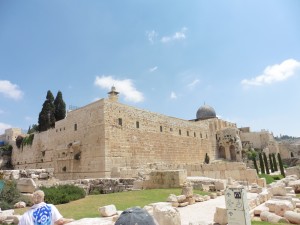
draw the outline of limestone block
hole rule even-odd
[[[167,199],[167,202],[178,202],[177,197],[176,195],[172,194],[170,194]]]
[[[202,196],[198,194],[195,194],[194,197],[196,202],[203,202],[204,200]]]
[[[190,205],[195,204],[195,202],[196,202],[194,197],[192,196],[193,197],[189,197],[188,196],[187,201],[189,204]]]
[[[289,211],[294,209],[294,207],[292,203],[290,201],[286,200],[268,200],[265,204],[269,209],[270,212],[274,212],[276,214],[280,216],[283,216],[285,212],[285,211]]]
[[[169,225],[181,225],[181,220],[179,210],[170,206],[158,206],[154,208],[153,216],[154,218],[158,223],[158,224]]]
[[[206,195],[203,196],[204,201],[210,200],[210,196]]]
[[[178,196],[177,197],[177,202],[181,203],[184,202],[185,202],[186,198],[186,196],[184,195],[180,195]]]
[[[193,222],[189,222],[189,225],[209,225],[211,224],[206,221],[195,221]]]
[[[215,183],[215,189],[218,191],[225,190],[226,189],[226,185],[225,181],[219,180],[218,179]]]
[[[254,208],[254,215],[256,216],[260,216],[261,212],[266,211],[270,212],[269,211],[269,208],[262,204],[263,205],[260,205]]]
[[[272,223],[289,223],[287,219],[283,217],[277,215],[273,213],[267,211],[263,211],[262,213],[261,211],[260,217],[262,221],[264,221]]]
[[[295,212],[291,211],[286,211],[284,214],[284,218],[285,218],[291,223],[296,224],[300,224],[300,213]]]
[[[38,179],[39,177],[39,175],[33,174],[32,174],[29,176],[33,179]]]
[[[26,203],[22,201],[20,201],[14,204],[14,208],[25,208],[26,207]]]
[[[210,196],[210,199],[214,199],[217,198],[217,194],[216,193],[212,193],[208,196]]]
[[[184,186],[182,189],[181,195],[185,195],[187,197],[192,197],[193,195],[193,186]]]
[[[259,193],[257,197],[259,200],[260,204],[261,204],[269,200],[269,193],[266,191]]]
[[[17,187],[20,192],[27,193],[33,193],[36,189],[37,185],[36,184],[32,178],[22,178],[17,181]]]
[[[117,214],[117,211],[115,205],[105,205],[107,206],[99,207],[98,211],[99,211],[101,216],[104,217],[109,217]]]
[[[265,178],[259,178],[255,181],[257,181],[257,183],[259,186],[264,188],[267,187],[266,180]]]
[[[21,217],[21,215],[10,215],[12,216],[9,216],[8,215],[7,220],[12,220],[14,224],[18,224]]]
[[[297,181],[293,181],[289,182],[289,186],[293,188],[293,189],[296,194],[300,193],[300,180],[295,180]]]
[[[20,171],[18,170],[11,170],[11,179],[16,180],[18,180],[20,177]]]
[[[181,202],[183,203],[178,203],[178,207],[184,207],[189,205],[189,202]]]
[[[274,196],[285,196],[286,194],[286,190],[284,185],[280,184],[275,184],[277,185],[274,185],[271,187],[271,191]]]
[[[219,224],[222,225],[226,225],[228,223],[227,210],[228,209],[224,208],[216,207],[216,210],[214,216],[214,222]]]
[[[48,179],[49,178],[48,173],[40,173],[39,175],[39,179]]]
[[[296,203],[296,208],[300,208],[300,203]]]

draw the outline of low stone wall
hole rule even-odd
[[[293,175],[297,175],[298,178],[300,178],[300,166],[294,166],[296,167],[291,167],[284,169],[286,170],[285,172],[286,176]]]

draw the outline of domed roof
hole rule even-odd
[[[197,120],[203,120],[212,118],[216,118],[216,114],[215,109],[208,105],[206,105],[205,104],[199,108],[196,115]]]

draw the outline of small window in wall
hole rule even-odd
[[[179,128],[179,135],[181,135],[181,130]]]
[[[202,138],[202,133],[200,133],[200,138]]]
[[[160,132],[164,131],[163,130],[161,125],[160,128]]]
[[[74,131],[77,131],[77,124],[74,124]]]
[[[196,133],[194,131],[194,137],[196,137]]]
[[[122,125],[122,118],[119,118],[118,121],[118,123],[121,127]]]
[[[189,136],[189,131],[187,131],[187,136]]]
[[[216,140],[218,140],[217,133],[216,135]]]
[[[170,128],[170,132],[173,132],[173,128]]]
[[[136,128],[139,128],[139,121],[136,121]]]
[[[206,135],[206,140],[208,137],[206,133]]]

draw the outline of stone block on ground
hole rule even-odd
[[[219,224],[222,225],[226,225],[228,223],[227,210],[226,208],[216,207],[216,210],[214,216],[214,222]]]
[[[287,219],[283,217],[277,215],[273,213],[265,211],[263,211],[262,213],[261,211],[260,217],[262,221],[264,221],[272,223],[289,223]]]
[[[153,215],[154,219],[159,223],[157,224],[168,225],[181,225],[181,220],[179,211],[171,206],[158,206],[154,208]]]
[[[266,211],[270,212],[269,211],[269,208],[267,207],[263,204],[262,205],[258,205],[260,206],[255,207],[253,211],[255,216],[260,216],[261,212]]]
[[[20,178],[17,182],[17,188],[20,192],[25,193],[32,193],[36,190],[37,186],[35,182],[32,178]]]
[[[284,218],[286,218],[290,223],[295,224],[300,224],[300,213],[299,213],[292,211],[286,211],[284,214]]]
[[[99,211],[101,216],[104,217],[109,217],[117,214],[117,211],[115,205],[105,205],[107,206],[99,207],[98,211]]]

